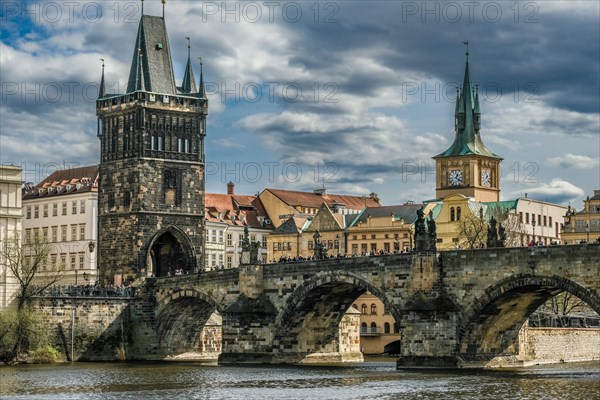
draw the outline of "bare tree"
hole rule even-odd
[[[458,234],[460,239],[462,239],[460,247],[472,249],[485,247],[486,243],[488,226],[484,219],[469,212],[463,214],[463,215],[458,222]]]
[[[553,325],[552,320],[556,320],[560,328],[561,327],[568,327],[570,318],[572,318],[575,311],[582,312],[590,315],[595,314],[591,308],[579,298],[568,292],[563,292],[547,300],[534,314],[531,318],[533,320],[537,320],[541,326],[549,326]],[[547,320],[550,316],[550,321]]]
[[[486,213],[489,219],[493,216],[505,230],[506,238],[504,244],[505,247],[518,247],[522,245],[521,240],[522,236],[526,233],[524,224],[520,220],[519,216],[515,210],[510,210],[506,208],[503,208],[498,205],[494,205],[489,207]]]
[[[7,269],[17,282],[18,286],[17,293],[17,310],[21,310],[30,302],[31,298],[42,293],[42,292],[62,279],[65,266],[61,263],[54,265],[50,265],[47,271],[45,270],[47,265],[50,251],[50,246],[45,240],[35,237],[32,241],[22,245],[18,238],[10,238],[4,241],[0,247],[0,259],[2,259]]]

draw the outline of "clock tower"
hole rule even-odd
[[[499,201],[499,195],[500,163],[502,158],[490,151],[483,143],[480,135],[481,117],[479,99],[477,88],[473,88],[470,76],[468,56],[468,51],[463,84],[461,91],[457,90],[457,99],[455,111],[455,136],[453,144],[444,152],[433,157],[436,161],[436,198],[442,199],[452,194],[461,194],[481,202]]]

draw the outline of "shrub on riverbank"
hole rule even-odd
[[[38,313],[28,307],[24,307],[20,310],[9,308],[0,312],[0,361],[11,363],[33,360],[37,357],[32,357],[36,352],[41,360],[53,360],[57,358],[52,351],[47,351],[51,348],[49,340],[49,333],[46,327],[43,323]],[[53,361],[41,361],[44,362],[55,362]]]

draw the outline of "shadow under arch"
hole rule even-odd
[[[380,299],[386,308],[396,321],[400,322],[400,313],[385,293],[357,274],[343,271],[320,272],[307,280],[301,285],[289,296],[283,309],[276,319],[277,331],[274,338],[274,346],[276,350],[286,353],[298,353],[300,356],[318,352],[335,352],[339,324],[346,312],[358,297],[368,291]]]
[[[171,275],[175,274],[175,269],[182,269],[184,273],[191,273],[195,272],[196,266],[196,259],[195,250],[192,242],[188,235],[177,226],[171,225],[160,230],[154,235],[142,249],[140,254],[146,254],[143,258],[143,262],[146,267],[148,275],[154,274],[157,277]]]
[[[487,288],[484,295],[474,300],[471,307],[465,311],[458,333],[459,340],[457,352],[464,359],[468,361],[486,361],[500,355],[513,355],[517,350],[515,346],[518,333],[526,319],[550,298],[563,292],[567,292],[579,298],[600,315],[600,297],[589,290],[570,280],[559,276],[543,276],[527,274],[518,274],[504,279]]]
[[[215,312],[219,315],[221,311],[219,304],[210,296],[195,290],[186,289],[175,292],[161,300],[157,308],[156,317],[156,333],[159,355],[175,355],[187,352],[197,352],[200,344],[200,335],[203,329],[209,321]]]

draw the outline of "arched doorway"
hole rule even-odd
[[[194,272],[194,266],[189,247],[189,240],[181,240],[188,238],[183,233],[171,230],[166,231],[158,234],[153,241],[149,250],[149,269],[156,277],[186,274]]]

